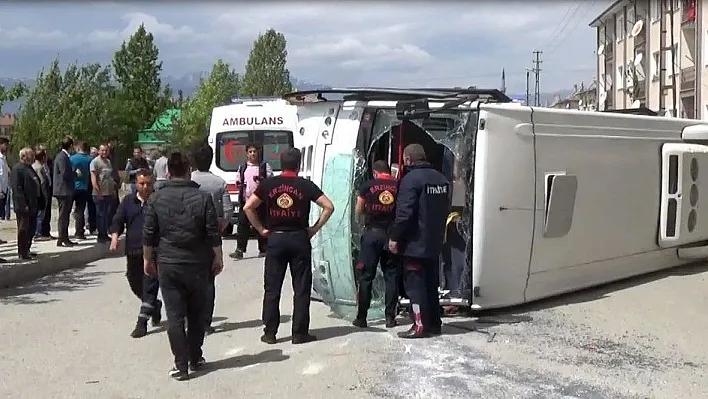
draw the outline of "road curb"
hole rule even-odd
[[[59,252],[44,254],[39,250],[40,254],[37,259],[30,261],[14,261],[4,264],[0,264],[0,289],[11,288],[27,283],[45,276],[55,274],[73,268],[79,268],[96,261],[113,255],[109,250],[109,243],[82,242],[80,248],[67,249]],[[123,254],[123,240],[121,238],[117,254]],[[17,245],[13,241],[5,245]],[[53,240],[50,245],[56,245]]]

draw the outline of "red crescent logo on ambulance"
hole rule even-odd
[[[224,153],[226,160],[230,163],[234,163],[234,159],[233,148],[235,142],[230,140],[224,144]]]

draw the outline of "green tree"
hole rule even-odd
[[[58,60],[55,60],[46,71],[44,69],[38,74],[35,85],[29,93],[25,103],[21,108],[16,131],[12,139],[13,148],[44,143],[51,149],[56,149],[61,139],[66,135],[71,135],[77,140],[85,140],[95,145],[105,138],[105,132],[113,130],[116,122],[111,113],[111,107],[115,90],[111,81],[112,75],[109,67],[94,63],[81,66],[74,63],[69,65],[62,74],[60,70]]]
[[[213,66],[209,76],[205,79],[201,79],[197,90],[192,99],[182,100],[182,111],[180,119],[174,124],[175,128],[172,134],[171,141],[174,146],[180,148],[186,148],[192,144],[205,138],[209,128],[212,108],[228,103],[239,92],[239,75],[229,64],[220,59]]]
[[[13,101],[27,94],[28,90],[27,86],[21,82],[16,84],[9,88],[0,85],[0,115],[2,112],[2,107],[4,103],[8,102]]]
[[[56,125],[60,117],[59,106],[61,98],[62,82],[63,78],[59,66],[59,62],[56,58],[47,69],[43,68],[37,75],[34,86],[29,90],[24,105],[20,107],[20,113],[15,130],[11,139],[13,150],[26,146],[33,146],[43,143],[54,149],[59,141],[57,132],[62,129]]]
[[[241,90],[242,94],[250,96],[279,96],[292,91],[289,71],[286,66],[287,62],[287,42],[285,36],[273,29],[269,29],[264,34],[260,34],[254,42],[246,64]]]
[[[171,100],[171,90],[167,87],[162,87],[160,76],[162,69],[162,64],[159,60],[159,48],[155,45],[153,34],[146,31],[145,27],[141,24],[137,30],[128,40],[123,42],[120,48],[114,55],[113,66],[115,77],[119,87],[115,97],[116,101],[113,108],[120,121],[119,126],[114,132],[106,132],[107,136],[112,133],[118,136],[123,147],[121,152],[127,152],[136,138],[138,131],[150,126],[159,115],[168,105]]]

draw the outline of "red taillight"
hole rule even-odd
[[[237,194],[239,193],[239,189],[237,185],[235,184],[227,184],[227,192],[230,194]]]

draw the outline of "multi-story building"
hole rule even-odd
[[[597,30],[597,92],[599,110],[645,107],[658,112],[686,118],[708,119],[708,46],[708,0],[619,0],[614,3],[589,25]]]
[[[16,118],[14,114],[7,113],[0,116],[0,137],[2,137],[10,139],[14,130],[15,126]]]
[[[586,87],[582,81],[580,85],[575,85],[571,94],[565,98],[562,98],[557,95],[550,107],[550,108],[573,109],[585,111],[597,111],[597,85],[594,80],[589,86]]]

